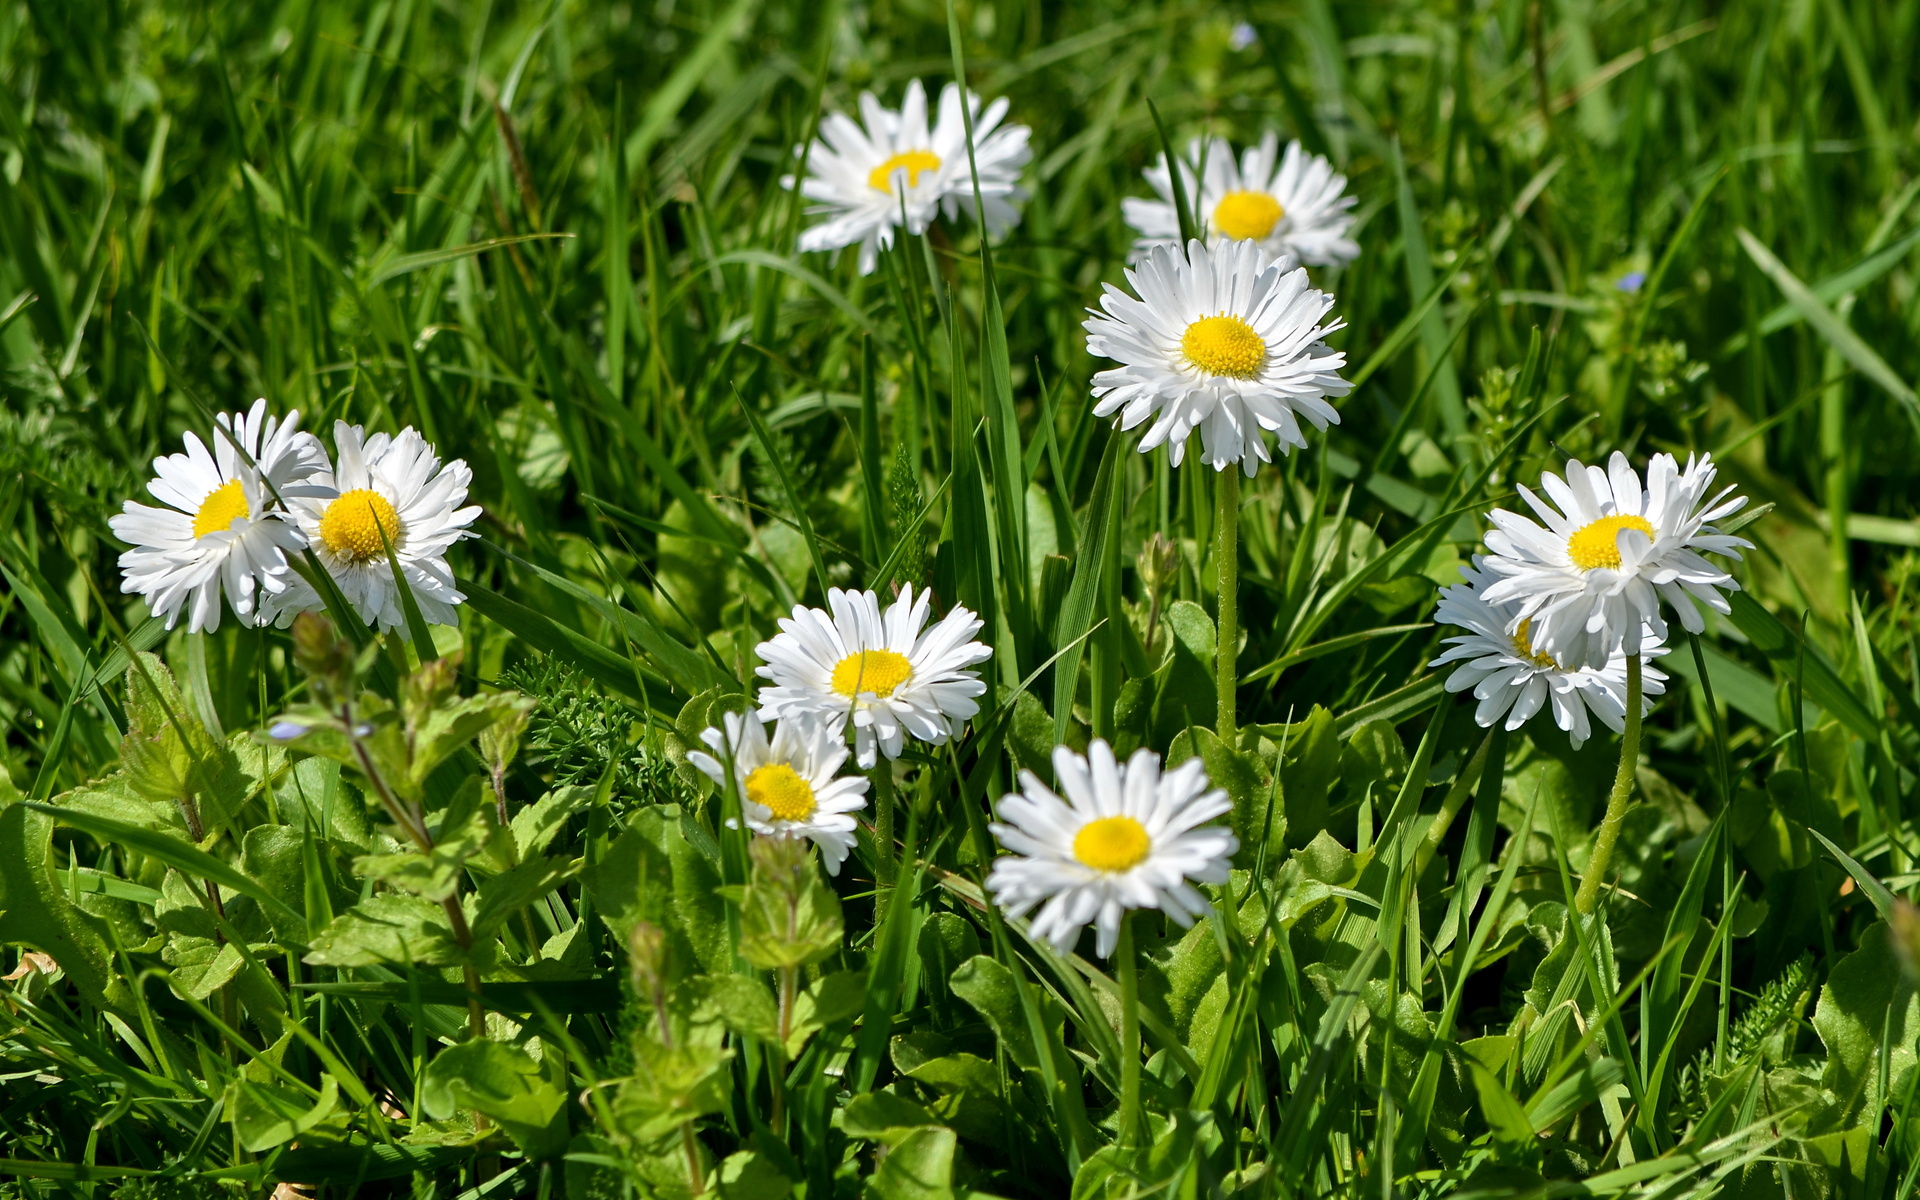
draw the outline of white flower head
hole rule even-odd
[[[360,618],[384,631],[394,628],[406,634],[406,624],[387,551],[389,543],[426,623],[457,625],[456,605],[464,601],[444,554],[454,542],[471,535],[467,528],[482,510],[477,506],[463,507],[472,473],[463,459],[442,463],[433,449],[411,425],[396,436],[381,432],[366,437],[362,428],[342,421],[335,423],[337,460],[322,497],[290,500],[292,514],[314,552]],[[275,602],[276,620],[284,626],[300,611],[321,607],[317,593],[301,579]]]
[[[1345,322],[1321,323],[1334,298],[1309,286],[1306,272],[1287,259],[1271,259],[1254,242],[1225,242],[1210,248],[1195,240],[1183,256],[1176,244],[1157,247],[1125,277],[1138,298],[1109,284],[1086,326],[1089,352],[1123,364],[1093,376],[1096,416],[1117,416],[1121,430],[1154,420],[1138,446],[1144,454],[1165,442],[1173,464],[1181,463],[1188,435],[1200,431],[1203,460],[1219,471],[1238,461],[1249,478],[1271,457],[1265,434],[1276,434],[1283,454],[1306,445],[1301,419],[1320,430],[1341,419],[1326,397],[1346,395],[1352,386],[1337,374],[1346,362],[1344,353],[1330,349],[1322,340]]]
[[[1020,772],[1021,791],[1004,797],[990,830],[1011,855],[994,860],[986,885],[996,900],[1016,919],[1039,906],[1031,932],[1067,953],[1087,923],[1096,925],[1098,955],[1112,955],[1125,909],[1158,908],[1184,927],[1209,910],[1209,901],[1192,884],[1225,882],[1239,841],[1228,829],[1202,824],[1232,809],[1226,792],[1211,788],[1202,760],[1195,757],[1164,773],[1158,755],[1141,748],[1122,765],[1106,742],[1094,740],[1085,758],[1063,745],[1055,748],[1052,760],[1062,796],[1029,771]]]
[[[940,212],[952,221],[961,210],[977,217],[960,88],[950,82],[941,90],[936,120],[929,128],[926,92],[918,79],[908,82],[899,112],[884,107],[870,92],[860,95],[861,121],[836,112],[823,118],[819,138],[806,157],[807,178],[800,184],[811,214],[828,218],[802,232],[799,245],[802,251],[836,250],[858,244],[860,274],[875,270],[880,249],[893,245],[895,227],[904,221],[909,233],[922,234]],[[1020,171],[1030,158],[1027,126],[1001,125],[1009,106],[1004,97],[985,105],[970,91],[965,95],[973,126],[974,152],[986,232],[996,237],[1019,221],[1018,204],[1026,198],[1018,183]],[[782,187],[796,186],[792,175],[782,177]]]
[[[1656,454],[1649,463],[1645,487],[1623,454],[1615,452],[1606,469],[1569,460],[1564,476],[1543,473],[1542,486],[1551,504],[1523,486],[1519,492],[1545,525],[1502,509],[1492,512],[1485,569],[1497,578],[1482,594],[1494,606],[1517,600],[1510,628],[1529,620],[1533,645],[1568,666],[1602,667],[1618,649],[1630,655],[1643,652],[1643,630],[1667,638],[1660,600],[1671,602],[1684,628],[1697,634],[1705,627],[1694,600],[1724,614],[1731,610],[1722,592],[1739,589],[1729,574],[1701,556],[1704,550],[1738,559],[1750,541],[1719,533],[1712,523],[1735,512],[1747,502],[1729,487],[1710,497],[1716,470],[1709,456],[1690,457],[1683,471],[1670,454]]]
[[[186,611],[189,632],[214,631],[220,626],[222,594],[244,624],[260,624],[262,604],[297,582],[285,558],[305,544],[297,528],[281,519],[274,493],[291,502],[295,497],[318,494],[326,473],[326,455],[317,438],[298,430],[299,414],[293,410],[282,420],[267,416],[265,399],[258,399],[246,414],[219,414],[211,449],[190,431],[184,438],[185,452],[156,459],[148,491],[166,507],[154,507],[130,501],[108,522],[114,535],[134,547],[121,555],[122,592],[142,594],[154,616],[164,617],[170,630]]]
[[[1191,141],[1187,160],[1180,163],[1182,190],[1206,239],[1252,240],[1270,255],[1289,254],[1312,265],[1340,265],[1357,258],[1360,246],[1349,237],[1355,198],[1344,194],[1346,178],[1335,172],[1326,158],[1306,153],[1297,141],[1289,142],[1281,156],[1276,135],[1270,131],[1236,162],[1231,145],[1222,138]],[[1126,198],[1122,202],[1124,219],[1139,233],[1133,253],[1136,261],[1160,244],[1177,246],[1180,234],[1171,178],[1164,156],[1144,173],[1159,199]]]
[[[931,593],[915,593],[909,583],[883,614],[873,591],[829,590],[829,612],[800,605],[778,623],[782,633],[755,648],[763,662],[756,674],[772,682],[759,691],[760,718],[784,720],[795,715],[815,715],[841,737],[851,722],[860,767],[874,766],[878,752],[897,759],[908,735],[932,745],[942,744],[979,711],[975,701],[987,688],[971,668],[991,657],[991,648],[972,639],[984,625],[976,615],[959,605],[928,629]]]
[[[764,837],[805,837],[819,846],[828,874],[836,875],[855,842],[855,818],[849,814],[865,807],[868,780],[858,775],[838,776],[849,754],[844,741],[830,726],[808,714],[779,721],[770,742],[763,722],[755,716],[730,711],[723,716],[724,728],[709,728],[700,736],[714,754],[691,750],[687,761],[723,787],[727,784],[726,760],[730,749],[734,779],[748,829]]]
[[[1435,667],[1458,662],[1444,684],[1449,692],[1471,691],[1478,702],[1474,718],[1484,728],[1504,720],[1506,730],[1516,730],[1549,704],[1557,726],[1568,733],[1575,749],[1591,737],[1590,713],[1615,733],[1623,731],[1627,697],[1626,654],[1616,650],[1602,668],[1566,667],[1533,645],[1529,620],[1516,616],[1519,603],[1489,604],[1482,591],[1496,579],[1484,570],[1484,559],[1477,555],[1472,566],[1460,569],[1467,582],[1443,588],[1434,620],[1468,631],[1443,640],[1448,649],[1428,665]],[[1665,693],[1665,674],[1648,666],[1643,672],[1642,716],[1652,708],[1652,697]],[[1649,658],[1668,653],[1657,633],[1642,630],[1641,653]]]

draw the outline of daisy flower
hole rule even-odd
[[[1312,265],[1341,265],[1356,258],[1360,248],[1347,234],[1355,219],[1350,212],[1356,198],[1344,195],[1346,178],[1335,172],[1326,158],[1306,153],[1296,140],[1280,156],[1276,134],[1268,132],[1257,146],[1247,149],[1237,163],[1229,143],[1219,138],[1191,141],[1187,160],[1180,163],[1182,189],[1209,242],[1220,238],[1253,241],[1270,255],[1289,254]],[[1144,173],[1159,199],[1126,198],[1122,202],[1124,219],[1139,233],[1133,253],[1137,261],[1158,245],[1177,246],[1180,233],[1170,173],[1164,156]],[[1195,165],[1204,173],[1196,187]]]
[[[849,755],[843,739],[823,722],[806,715],[779,721],[770,742],[760,718],[731,711],[724,716],[724,730],[710,727],[700,736],[714,754],[691,750],[688,761],[724,788],[728,780],[726,761],[730,747],[734,782],[742,801],[745,823],[752,832],[767,837],[804,837],[818,845],[828,873],[836,876],[854,842],[855,819],[849,814],[865,807],[868,780],[858,775],[837,776]]]
[[[1210,248],[1195,240],[1184,257],[1176,245],[1157,246],[1126,278],[1138,298],[1110,285],[1086,325],[1089,352],[1123,363],[1093,377],[1096,416],[1118,416],[1118,427],[1128,430],[1154,418],[1138,449],[1145,453],[1166,442],[1174,465],[1181,463],[1188,434],[1201,430],[1204,460],[1218,471],[1238,460],[1249,478],[1270,458],[1265,432],[1277,433],[1282,453],[1306,445],[1300,418],[1321,430],[1341,419],[1326,397],[1346,395],[1352,386],[1337,375],[1346,358],[1322,341],[1345,322],[1321,323],[1334,298],[1309,286],[1306,272],[1287,259],[1271,259],[1253,242],[1220,243]]]
[[[1533,646],[1530,621],[1517,615],[1519,603],[1490,604],[1481,593],[1496,578],[1485,571],[1483,557],[1476,556],[1473,566],[1460,569],[1467,582],[1443,588],[1434,620],[1468,631],[1443,640],[1449,648],[1429,666],[1458,663],[1444,684],[1449,692],[1470,691],[1479,702],[1474,718],[1484,728],[1503,720],[1505,729],[1515,731],[1550,703],[1556,724],[1569,735],[1576,750],[1591,736],[1590,713],[1615,733],[1623,731],[1626,708],[1626,654],[1616,650],[1602,668],[1566,667]],[[1648,667],[1643,673],[1643,715],[1653,707],[1651,697],[1664,693],[1665,674]],[[1668,652],[1652,630],[1642,630],[1641,653],[1650,658]]]
[[[310,433],[299,432],[297,410],[281,421],[267,415],[265,399],[258,399],[245,415],[220,413],[211,451],[193,432],[185,434],[185,452],[156,459],[148,491],[166,507],[154,507],[130,501],[108,522],[115,536],[133,546],[119,557],[123,592],[142,594],[151,612],[172,629],[185,610],[190,632],[214,631],[220,626],[222,594],[244,624],[261,624],[261,604],[297,583],[285,557],[305,545],[297,528],[281,519],[273,493],[285,499],[323,493],[326,465],[325,451]]]
[[[1164,774],[1157,754],[1142,748],[1121,765],[1106,741],[1094,740],[1085,758],[1064,745],[1054,748],[1053,764],[1064,798],[1027,770],[1020,773],[1022,791],[1005,796],[990,830],[1011,855],[994,861],[986,886],[1011,917],[1017,918],[1040,905],[1031,932],[1067,953],[1089,921],[1096,926],[1098,955],[1112,955],[1125,909],[1157,908],[1185,927],[1209,910],[1209,902],[1192,884],[1225,882],[1239,840],[1225,828],[1201,824],[1229,811],[1232,804],[1224,790],[1211,789],[1201,758],[1192,758]]]
[[[1568,666],[1602,667],[1618,649],[1630,655],[1643,653],[1645,630],[1664,640],[1668,631],[1661,614],[1661,598],[1672,604],[1686,630],[1698,634],[1705,626],[1694,599],[1723,615],[1731,609],[1721,592],[1739,589],[1729,574],[1701,556],[1702,550],[1738,559],[1746,540],[1719,533],[1712,523],[1744,507],[1745,497],[1730,497],[1731,486],[1709,497],[1717,470],[1708,456],[1690,457],[1683,471],[1671,454],[1656,454],[1649,464],[1645,487],[1623,454],[1615,452],[1606,469],[1569,460],[1564,476],[1543,473],[1542,486],[1551,504],[1523,486],[1519,492],[1545,525],[1501,509],[1488,514],[1496,528],[1487,535],[1486,570],[1497,577],[1482,594],[1491,605],[1517,601],[1510,629],[1523,620],[1531,622],[1533,645]]]
[[[893,246],[894,228],[904,220],[909,233],[923,234],[939,212],[952,221],[961,209],[977,216],[959,88],[950,82],[941,91],[936,122],[929,129],[926,93],[918,79],[908,83],[900,112],[883,107],[870,92],[860,97],[861,121],[834,112],[823,119],[818,140],[807,155],[808,177],[798,186],[812,204],[807,212],[828,218],[802,232],[799,245],[802,251],[836,250],[858,244],[860,274],[874,271],[880,249]],[[1018,221],[1017,204],[1026,198],[1018,183],[1020,171],[1030,158],[1027,127],[1001,124],[1009,107],[1002,97],[982,108],[979,97],[968,91],[966,101],[973,122],[974,152],[987,233],[996,237]],[[796,180],[790,175],[782,178],[782,186],[792,190]]]
[[[763,662],[756,674],[772,682],[758,692],[762,720],[813,714],[841,737],[851,721],[860,767],[872,768],[879,753],[898,759],[907,735],[933,745],[945,743],[958,724],[974,716],[986,685],[971,668],[992,656],[990,647],[972,639],[984,625],[976,615],[959,605],[927,629],[931,593],[916,596],[910,583],[883,615],[875,592],[832,589],[828,594],[830,612],[798,605],[778,623],[782,633],[755,648]]]
[[[448,546],[470,534],[466,527],[482,512],[478,506],[459,507],[467,497],[472,472],[462,459],[442,464],[433,448],[409,425],[396,437],[383,432],[366,437],[362,428],[342,421],[334,426],[338,461],[331,474],[321,477],[328,489],[323,497],[291,500],[292,515],[317,556],[360,618],[382,630],[407,630],[387,551],[389,541],[424,619],[431,624],[457,625],[455,606],[464,601],[444,556]],[[301,579],[275,602],[277,623],[286,625],[298,612],[321,607],[317,594]]]

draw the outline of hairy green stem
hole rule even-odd
[[[1639,655],[1628,655],[1627,660],[1627,689],[1625,722],[1619,764],[1605,814],[1596,836],[1594,846],[1575,899],[1575,911],[1584,915],[1595,909],[1611,858],[1632,794],[1640,748],[1642,721],[1642,664]]]
[[[1121,1086],[1119,1128],[1120,1144],[1124,1146],[1144,1145],[1141,1104],[1141,1031],[1137,974],[1131,912],[1122,913],[1115,958],[1119,984],[1122,1015],[1121,1032]]]
[[[1218,613],[1216,653],[1217,713],[1216,731],[1221,741],[1231,747],[1237,743],[1236,686],[1236,661],[1239,635],[1237,609],[1237,533],[1240,492],[1237,463],[1216,473],[1216,562],[1218,574]]]
[[[870,774],[874,797],[874,836],[876,856],[876,925],[882,918],[897,875],[895,848],[895,812],[892,762],[882,754]]]

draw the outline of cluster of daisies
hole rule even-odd
[[[120,556],[123,593],[138,593],[171,630],[184,614],[189,632],[217,631],[225,603],[245,625],[289,624],[297,613],[324,607],[311,567],[316,561],[362,620],[383,630],[406,630],[394,562],[428,623],[455,624],[462,599],[444,555],[482,510],[464,504],[472,475],[464,460],[442,461],[414,428],[368,436],[360,426],[336,422],[334,457],[312,433],[300,430],[297,409],[281,420],[268,415],[264,398],[243,414],[218,414],[211,447],[189,431],[183,452],[156,459],[148,490],[160,507],[129,501],[109,523],[114,535],[132,547]]]
[[[1644,480],[1617,451],[1605,469],[1570,460],[1562,474],[1544,473],[1540,495],[1523,486],[1519,492],[1540,521],[1501,509],[1491,512],[1487,550],[1462,571],[1466,582],[1443,589],[1435,619],[1469,632],[1445,640],[1449,648],[1432,665],[1458,663],[1445,684],[1450,691],[1473,691],[1479,724],[1517,729],[1550,702],[1556,722],[1577,748],[1590,736],[1589,712],[1614,732],[1622,731],[1629,710],[1629,672],[1667,651],[1663,599],[1690,633],[1704,630],[1701,605],[1723,614],[1731,610],[1724,594],[1739,587],[1728,573],[1701,556],[1704,551],[1735,558],[1752,543],[1718,530],[1712,523],[1736,513],[1746,502],[1729,488],[1713,492],[1716,469],[1709,456],[1690,457],[1683,469],[1669,453],[1653,456]],[[1644,669],[1640,717],[1664,689],[1665,675],[1650,666]]]
[[[1189,434],[1199,432],[1204,460],[1217,471],[1237,462],[1250,478],[1271,458],[1268,436],[1277,438],[1282,454],[1306,445],[1302,422],[1320,430],[1341,419],[1329,400],[1351,390],[1338,374],[1346,359],[1324,343],[1341,322],[1322,323],[1334,298],[1311,286],[1303,262],[1328,268],[1352,261],[1360,249],[1350,236],[1354,199],[1328,161],[1270,133],[1238,157],[1223,138],[1195,139],[1183,159],[1169,164],[1164,156],[1144,174],[1156,197],[1124,200],[1123,215],[1136,234],[1127,291],[1110,285],[1086,325],[1090,351],[1122,364],[1094,377],[1095,413],[1128,430],[1153,422],[1138,444],[1144,454],[1166,444],[1172,463],[1182,463]],[[922,235],[938,216],[973,215],[993,237],[1019,220],[1020,172],[1031,156],[1026,127],[1005,124],[1006,99],[986,104],[953,84],[945,85],[931,126],[924,87],[916,80],[907,85],[901,110],[888,109],[869,93],[860,97],[861,122],[837,113],[823,119],[820,141],[800,151],[808,173],[797,185],[821,221],[802,232],[801,250],[836,251],[857,245],[861,273],[871,273],[899,227]],[[1183,245],[1179,212],[1191,204],[1193,237]],[[972,120],[972,156],[962,107]]]
[[[861,769],[889,771],[911,741],[937,747],[950,741],[976,713],[986,685],[974,668],[991,657],[991,648],[976,639],[982,620],[960,605],[930,624],[931,596],[907,584],[885,610],[874,591],[830,590],[827,610],[797,605],[776,636],[756,648],[763,685],[755,714],[729,713],[701,736],[709,751],[689,753],[688,762],[739,797],[745,825],[760,837],[806,838],[818,846],[828,873],[837,874],[856,841],[856,814],[866,807],[869,779],[845,770],[851,756]],[[1209,907],[1193,882],[1223,882],[1237,842],[1231,833],[1204,824],[1231,808],[1225,793],[1211,787],[1197,757],[1163,774],[1157,755],[1142,750],[1120,764],[1106,742],[1094,741],[1085,757],[1062,745],[1054,754],[1059,793],[1028,771],[1021,774],[1022,792],[1006,797],[991,831],[1014,854],[995,862],[987,887],[1016,919],[1039,906],[1032,932],[1067,951],[1087,924],[1095,925],[1099,954],[1112,954],[1124,909],[1157,906],[1185,924]]]
[[[1338,421],[1345,355],[1326,346],[1334,297],[1312,286],[1306,267],[1338,268],[1358,256],[1345,180],[1328,162],[1270,134],[1238,156],[1224,139],[1201,139],[1144,172],[1154,197],[1124,200],[1123,216],[1137,234],[1124,289],[1109,285],[1085,324],[1090,351],[1120,364],[1093,377],[1094,412],[1127,431],[1146,425],[1137,447],[1180,464],[1194,433],[1207,466],[1248,475]],[[368,624],[404,630],[394,564],[429,621],[452,624],[461,597],[443,556],[480,511],[463,506],[471,473],[458,459],[444,465],[411,427],[394,438],[338,422],[333,461],[293,413],[276,422],[258,401],[247,415],[221,415],[212,449],[189,433],[185,452],[158,460],[150,490],[165,508],[128,503],[112,529],[134,547],[121,557],[125,591],[141,593],[171,628],[184,610],[193,632],[218,628],[223,597],[245,624],[283,623],[318,603],[316,563]],[[1664,600],[1691,632],[1704,628],[1698,604],[1726,613],[1733,579],[1701,554],[1738,555],[1748,543],[1714,527],[1745,502],[1713,487],[1712,461],[1655,455],[1644,479],[1617,453],[1605,469],[1574,462],[1522,494],[1540,521],[1496,509],[1486,549],[1441,596],[1435,619],[1465,630],[1432,665],[1455,664],[1445,686],[1474,693],[1478,723],[1516,729],[1546,707],[1577,746],[1590,736],[1593,717],[1614,731],[1664,690],[1666,676],[1644,663],[1665,653]],[[739,796],[743,821],[757,836],[810,839],[835,875],[851,850],[871,781],[848,767],[890,773],[910,741],[940,747],[979,712],[982,620],[961,606],[932,621],[930,594],[907,585],[885,609],[875,592],[830,590],[827,610],[798,606],[760,646],[758,712],[727,714],[688,761]],[[1237,838],[1212,822],[1231,808],[1196,757],[1168,771],[1145,749],[1123,762],[1098,739],[1084,756],[1063,745],[1054,750],[1055,787],[1026,771],[989,828],[1009,854],[993,863],[986,886],[1002,907],[1065,952],[1091,924],[1100,956],[1113,954],[1127,910],[1156,907],[1185,926],[1210,907],[1194,884],[1225,882]],[[995,237],[1018,222],[1030,131],[1005,121],[1009,105],[945,85],[933,112],[917,79],[896,111],[863,94],[859,118],[828,114],[818,142],[799,150],[806,176],[782,180],[812,202],[802,251],[857,249],[859,272],[872,273],[901,228],[914,235],[965,212]]]

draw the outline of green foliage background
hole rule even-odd
[[[1920,3],[1910,0],[1125,3],[866,3],[4,3],[0,18],[0,935],[13,971],[0,994],[0,1196],[563,1195],[883,1196],[1909,1195],[1920,1168],[1920,1004],[1900,953],[1916,876],[1916,652]],[[251,733],[312,695],[284,632],[167,635],[121,594],[106,520],[186,430],[262,395],[324,433],[336,417],[423,433],[473,466],[482,538],[456,553],[466,591],[455,688],[433,690],[397,641],[362,666],[383,720],[464,722],[443,766],[407,755],[442,854],[407,856],[352,763],[267,747]],[[1335,293],[1355,390],[1338,428],[1246,486],[1241,520],[1241,739],[1213,736],[1211,484],[1091,419],[1081,310],[1119,276],[1129,239],[1118,208],[1160,145],[1149,100],[1175,137],[1281,130],[1334,157],[1359,198],[1361,259],[1315,280]],[[1671,652],[1603,924],[1567,922],[1617,741],[1573,749],[1539,720],[1473,763],[1480,732],[1424,668],[1442,634],[1422,622],[1516,480],[1613,451],[1708,450],[1764,512],[1733,617]],[[794,602],[910,580],[988,616],[994,690],[968,741],[909,764],[899,781],[907,853],[896,880],[870,837],[833,885],[756,866],[683,751],[751,683],[752,648]],[[1150,1146],[1113,1144],[1120,1006],[1102,962],[1037,949],[981,909],[979,818],[1021,767],[1092,736],[1209,761],[1246,847],[1211,923],[1141,926]],[[1034,134],[1024,220],[990,259],[965,224],[905,244],[874,277],[792,249],[801,214],[778,183],[822,109],[952,76],[954,56]],[[777,884],[846,934],[794,973],[809,1014],[783,1038],[766,1022],[781,975],[751,915]],[[534,706],[496,819],[482,725],[513,720],[501,688]],[[475,906],[471,945],[434,922],[446,887]],[[1177,547],[1163,590],[1148,588],[1139,555],[1154,532]],[[645,920],[665,942],[635,970],[626,939]]]

